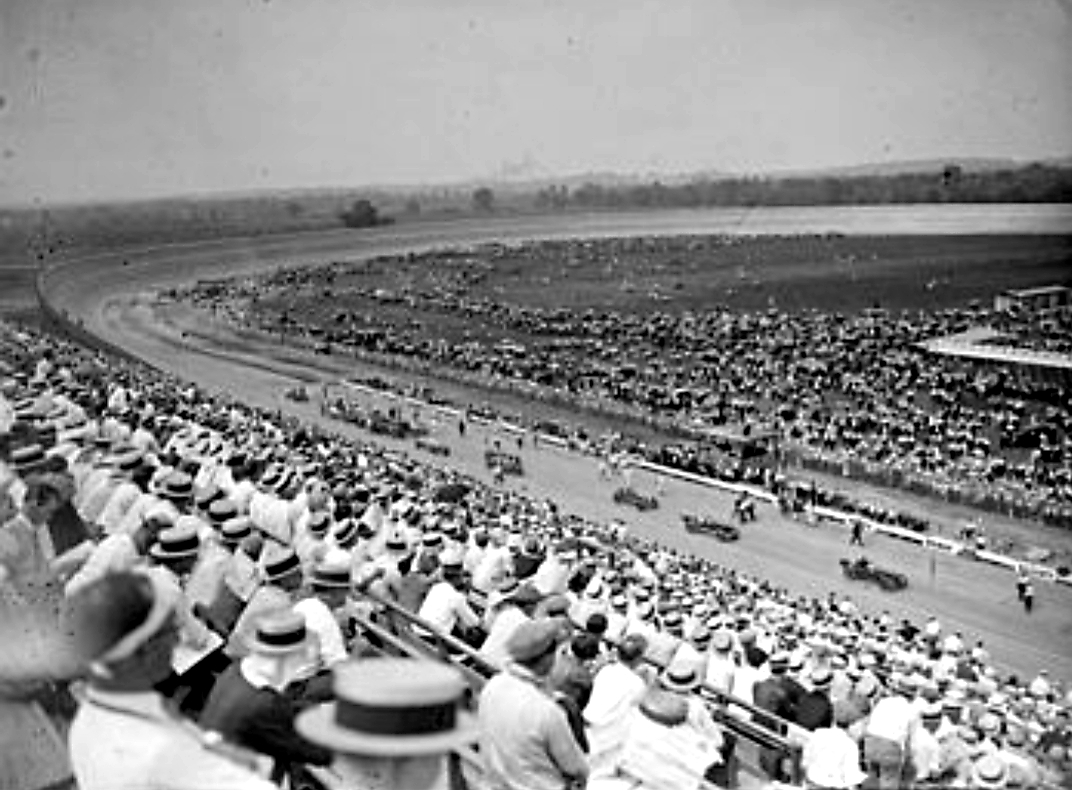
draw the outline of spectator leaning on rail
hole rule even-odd
[[[559,623],[552,618],[521,624],[510,637],[507,647],[511,659],[506,668],[488,681],[480,695],[478,710],[481,734],[480,751],[484,762],[487,785],[492,790],[560,790],[583,786],[589,771],[585,756],[572,732],[565,711],[543,688],[544,681],[554,665],[562,631]]]

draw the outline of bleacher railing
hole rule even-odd
[[[431,624],[397,604],[371,593],[363,595],[377,611],[374,616],[356,615],[353,621],[377,651],[390,652],[411,657],[447,661],[460,669],[469,683],[471,698],[475,700],[486,681],[499,670],[470,645],[437,629]],[[796,725],[744,700],[705,685],[697,693],[706,703],[715,721],[738,739],[738,750],[739,766],[747,772],[763,778],[758,762],[758,749],[764,749],[777,752],[791,781],[798,784],[802,779],[801,754],[806,732]],[[460,755],[466,773],[480,769],[480,762],[476,752]],[[655,670],[661,671],[664,667],[653,661],[646,659]],[[706,790],[716,790],[716,785],[705,783]]]

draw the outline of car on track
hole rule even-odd
[[[415,439],[415,446],[419,449],[423,450],[431,454],[443,457],[449,457],[451,453],[450,447],[444,443],[432,437],[426,436],[420,436]]]
[[[908,578],[905,574],[881,568],[872,564],[865,556],[854,559],[841,558],[840,563],[844,577],[853,580],[874,582],[881,590],[888,592],[895,592],[905,589],[908,585]]]
[[[732,542],[740,539],[740,529],[734,525],[726,523],[712,517],[692,514],[683,514],[682,519],[685,530],[692,534],[709,534],[723,542]]]
[[[523,464],[519,455],[489,449],[485,453],[485,463],[488,469],[497,469],[506,475],[523,476]]]
[[[613,496],[613,500],[616,504],[627,505],[634,507],[639,511],[643,512],[657,509],[659,505],[657,498],[653,496],[645,495],[630,487],[622,487],[615,490]]]

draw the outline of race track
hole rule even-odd
[[[741,542],[727,545],[682,531],[679,513],[708,511],[729,519],[730,498],[711,489],[670,481],[659,510],[642,515],[616,507],[609,498],[617,483],[601,481],[592,459],[550,448],[522,451],[528,474],[519,483],[530,495],[555,499],[567,510],[595,519],[625,518],[631,531],[776,581],[796,593],[821,595],[832,589],[852,596],[866,612],[883,611],[920,620],[933,613],[949,628],[962,630],[968,639],[983,638],[997,664],[1030,676],[1043,666],[1059,677],[1072,679],[1072,588],[1039,583],[1035,612],[1028,617],[1017,602],[1012,578],[1006,571],[954,557],[938,556],[933,577],[928,552],[889,538],[869,536],[868,555],[877,563],[904,571],[911,579],[909,590],[893,596],[842,579],[836,560],[846,554],[846,534],[835,527],[811,528],[783,518],[771,508],[761,507],[759,522],[745,527]],[[355,258],[405,250],[535,237],[649,232],[634,221],[628,230],[615,224],[562,227],[549,218],[504,222],[406,226],[359,234],[344,231],[266,239],[163,246],[81,260],[54,270],[45,282],[51,304],[82,320],[89,331],[165,370],[254,404],[284,409],[310,419],[321,420],[316,404],[295,404],[281,399],[282,392],[295,383],[331,379],[339,375],[322,360],[280,360],[278,350],[253,343],[222,342],[205,333],[192,337],[182,333],[196,317],[161,313],[149,304],[148,294],[159,288],[200,278],[309,262]],[[439,433],[454,449],[449,463],[488,480],[482,457],[486,434],[474,429],[462,440],[451,425],[443,425]],[[409,443],[394,443],[434,463],[443,462],[413,450]],[[654,484],[639,474],[634,480],[649,491]],[[344,432],[358,436],[355,428],[331,423]]]

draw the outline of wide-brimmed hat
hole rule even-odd
[[[304,617],[299,613],[289,609],[283,609],[266,614],[256,621],[256,626],[248,641],[250,650],[255,653],[271,655],[279,655],[296,652],[306,649],[310,641]]]
[[[270,582],[275,582],[293,573],[301,571],[301,563],[299,558],[295,552],[291,549],[287,549],[274,559],[265,563],[263,573],[265,581]]]
[[[200,550],[200,539],[196,529],[191,525],[187,524],[169,527],[158,534],[157,541],[150,550],[150,555],[156,559],[165,561],[186,558],[196,556]]]
[[[475,717],[460,706],[467,685],[459,670],[446,664],[424,660],[389,658],[378,658],[346,662],[336,667],[334,675],[335,701],[303,712],[296,718],[296,729],[306,738],[337,753],[387,757],[431,755],[446,753],[477,740],[479,731]]]

